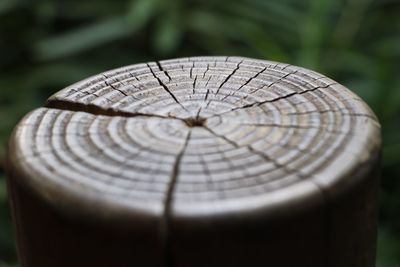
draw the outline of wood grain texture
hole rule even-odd
[[[62,263],[67,254],[56,252],[67,248],[80,254],[81,249],[65,245],[73,243],[84,229],[91,229],[85,240],[94,251],[98,243],[96,231],[101,231],[114,240],[101,248],[112,252],[99,255],[106,262],[114,257],[121,260],[118,266],[179,266],[295,266],[374,267],[376,227],[376,197],[380,141],[380,125],[374,114],[362,100],[342,85],[318,73],[288,64],[237,57],[195,57],[132,65],[102,73],[72,85],[50,97],[45,107],[35,110],[26,116],[16,128],[10,142],[9,159],[9,183],[18,235],[20,256],[24,266],[70,266]],[[41,246],[34,245],[37,240],[34,233],[47,232],[35,215],[36,210],[43,215],[54,236],[59,232],[61,237],[41,241]],[[47,250],[52,251],[54,261],[49,263],[42,259]],[[125,249],[130,243],[132,247],[131,258]],[[134,249],[142,242],[148,245],[143,249]],[[77,259],[74,266],[87,266]],[[85,262],[89,262],[93,254],[88,252]]]

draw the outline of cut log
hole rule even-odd
[[[373,267],[375,263],[378,174],[380,143],[380,125],[374,114],[361,99],[339,83],[313,71],[282,63],[235,57],[196,57],[133,65],[105,72],[72,85],[50,97],[45,107],[34,110],[17,125],[10,142],[8,157],[8,180],[20,260],[23,267],[118,266],[219,267],[223,266],[338,267]]]

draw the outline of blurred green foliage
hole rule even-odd
[[[4,162],[6,142],[12,128],[25,112],[41,105],[48,96],[69,84],[101,71],[124,65],[151,60],[194,55],[238,55],[286,62],[314,69],[346,85],[366,100],[381,119],[383,129],[383,160],[382,169],[383,185],[378,267],[391,267],[400,266],[400,167],[400,2],[396,0],[283,0],[276,1],[254,0],[123,0],[116,1],[95,0],[0,0],[0,161]],[[4,169],[0,169],[0,267],[17,266],[4,178]]]

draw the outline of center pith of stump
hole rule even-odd
[[[193,127],[201,127],[205,125],[206,119],[207,118],[199,117],[190,117],[185,119],[184,120],[184,121],[188,127],[192,128]]]

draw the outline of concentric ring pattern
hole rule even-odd
[[[25,171],[26,182],[32,185],[34,189],[46,187],[46,191],[62,197],[73,196],[87,202],[122,207],[131,211],[149,214],[162,214],[167,209],[180,216],[196,216],[282,207],[286,203],[305,202],[347,182],[360,165],[365,164],[379,147],[378,138],[380,127],[374,115],[362,100],[340,84],[320,74],[302,68],[280,63],[236,57],[196,57],[133,65],[99,74],[70,86],[50,98],[47,107],[35,110],[20,123],[14,137],[18,165]]]

